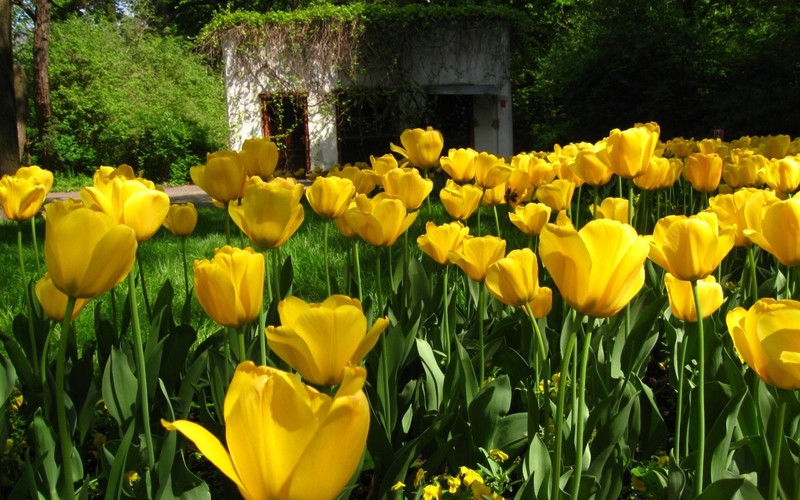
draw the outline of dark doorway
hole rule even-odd
[[[276,172],[294,172],[300,168],[308,172],[310,165],[310,160],[308,135],[308,114],[307,95],[302,93],[264,93],[260,95],[262,103],[262,117],[265,137],[269,137],[278,147],[279,157]]]

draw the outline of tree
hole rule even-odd
[[[14,173],[19,165],[19,154],[17,128],[15,96],[13,80],[13,69],[11,23],[11,0],[0,0],[0,174]]]

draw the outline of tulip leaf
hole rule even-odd
[[[473,439],[475,446],[491,449],[493,445],[498,422],[509,410],[512,397],[512,389],[508,376],[503,375],[485,385],[468,406],[468,411]],[[524,427],[527,432],[527,418]]]
[[[3,345],[9,358],[15,369],[16,374],[22,387],[30,389],[35,388],[41,391],[41,385],[31,363],[30,359],[22,349],[15,338],[5,334],[0,334]]]
[[[138,388],[136,376],[131,368],[128,356],[118,349],[114,347],[103,374],[102,391],[103,398],[110,414],[122,428],[128,420],[133,418]]]
[[[45,485],[49,494],[49,498],[60,498],[58,491],[59,467],[56,462],[57,458],[62,456],[57,452],[55,439],[53,431],[43,417],[41,407],[34,414],[30,429],[36,457],[41,457],[41,466],[43,474],[39,476],[45,481]]]
[[[123,479],[126,468],[125,467],[129,450],[135,431],[135,420],[131,420],[114,454],[111,470],[108,475],[108,483],[106,487],[106,492],[104,497],[106,500],[119,499],[122,493]]]
[[[98,366],[105,367],[113,347],[119,345],[120,338],[117,330],[108,319],[103,316],[100,307],[95,307],[94,321],[95,337],[97,341],[97,354]],[[112,307],[119,307],[112,299]]]
[[[437,411],[443,399],[444,379],[444,374],[441,370],[436,360],[432,349],[427,341],[417,338],[416,343],[417,350],[425,372],[425,390],[426,408],[430,411]]]
[[[744,482],[744,478],[739,477],[737,478],[726,478],[717,480],[710,485],[699,495],[694,500],[710,500],[729,499],[733,498],[740,489]]]
[[[291,255],[288,255],[284,261],[280,271],[279,282],[279,294],[280,298],[284,298],[288,296],[292,293],[294,279],[293,260]]]
[[[529,446],[528,451],[523,463],[523,475],[530,483],[531,492],[534,498],[546,498],[550,488],[550,482],[552,465],[548,449],[538,434],[533,436]],[[521,497],[517,494],[517,498],[532,498],[525,496]]]
[[[454,337],[454,341],[457,352],[459,364],[463,378],[464,378],[465,400],[466,405],[470,406],[478,392],[479,388],[477,377],[475,373],[472,361],[468,353],[457,337]]]
[[[733,433],[737,426],[737,418],[746,393],[746,388],[742,388],[737,394],[733,395],[723,410],[719,413],[715,422],[707,433],[706,442],[706,449],[711,450],[710,457],[710,473],[709,477],[712,483],[725,477],[728,469],[729,453],[730,444],[732,439]],[[707,452],[706,457],[710,456]]]
[[[6,402],[14,387],[16,380],[16,371],[12,363],[4,356],[0,352],[0,401]]]

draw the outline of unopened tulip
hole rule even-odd
[[[276,168],[278,160],[278,152],[277,145],[268,138],[255,138],[245,140],[241,149],[241,155],[244,159],[244,163],[247,176],[258,176],[265,180],[272,176]]]
[[[555,179],[556,173],[554,166],[550,163],[541,158],[531,156],[529,159],[527,169],[530,179],[531,185],[537,188],[543,185],[548,184]]]
[[[685,139],[682,137],[677,137],[667,141],[666,146],[673,154],[675,156],[681,158],[686,158],[696,150],[696,142],[692,139]]]
[[[370,156],[370,163],[373,171],[378,175],[382,177],[384,176],[392,170],[398,168],[398,163],[394,155],[388,153],[379,157]]]
[[[206,165],[192,167],[189,172],[193,182],[214,199],[222,203],[226,203],[243,197],[247,173],[244,158],[240,153],[229,151],[220,151],[208,154]]]
[[[516,207],[515,212],[509,212],[509,218],[511,222],[525,234],[529,236],[535,236],[539,234],[544,226],[549,220],[551,212],[551,208],[545,204],[539,203],[529,203],[525,205]]]
[[[709,199],[709,207],[706,211],[712,211],[717,215],[720,227],[724,228],[734,226],[736,233],[734,246],[748,246],[752,244],[750,238],[746,236],[745,231],[755,229],[760,230],[763,217],[763,212],[761,208],[778,200],[772,191],[768,191],[751,188],[742,188],[731,194],[720,194]],[[753,226],[749,225],[747,216],[748,206],[751,213],[751,218],[757,218]]]
[[[229,213],[232,220],[248,237],[253,244],[259,247],[272,249],[280,247],[294,234],[304,220],[304,211],[301,201],[304,187],[300,184],[284,184],[279,181],[261,182],[256,181],[248,184],[244,196],[239,204],[229,204]]]
[[[507,191],[506,184],[504,183],[493,188],[484,190],[484,193],[482,199],[482,204],[485,206],[492,207],[505,204],[506,200],[505,196]]]
[[[52,320],[59,323],[63,321],[65,315],[68,298],[68,296],[55,287],[48,272],[44,277],[37,281],[34,289],[35,293],[44,313]],[[90,298],[80,298],[75,301],[71,319],[74,320],[91,300]]]
[[[390,195],[402,201],[409,211],[417,210],[428,196],[433,188],[433,181],[422,177],[417,169],[403,169],[400,168],[389,171],[384,177],[383,183],[385,192]]]
[[[355,187],[349,178],[331,176],[333,177],[317,177],[314,181],[312,185],[305,190],[305,196],[312,210],[323,218],[334,219],[342,216],[347,209],[355,194]]]
[[[130,226],[118,224],[106,214],[86,208],[82,203],[72,200],[48,203],[45,207],[46,232],[45,237],[45,259],[49,274],[56,288],[72,298],[94,298],[109,290],[118,284],[128,275],[134,264],[137,246],[136,234]]]
[[[649,258],[658,265],[679,279],[685,281],[696,281],[710,275],[732,248],[735,240],[735,227],[720,227],[717,216],[712,212],[702,212],[694,216],[667,216],[657,222],[652,236],[647,237],[650,244]]]
[[[342,295],[332,295],[320,304],[310,304],[296,297],[290,297],[280,302],[278,308],[281,326],[268,328],[266,334],[270,349],[297,371],[307,381],[316,385],[334,385],[342,382],[345,368],[349,365],[357,366],[375,345],[381,332],[389,325],[387,318],[377,318],[371,328],[367,330],[367,321],[359,301]]]
[[[633,179],[634,184],[641,189],[647,190],[668,189],[679,179],[683,170],[683,163],[681,159],[658,157],[652,156],[646,169],[638,176]]]
[[[577,311],[590,316],[601,318],[615,315],[628,304],[644,285],[644,263],[648,254],[648,245],[646,240],[638,235],[632,226],[610,219],[591,220],[579,232],[563,218],[560,225],[547,223],[540,236],[539,253],[543,264],[550,274],[565,301]]]
[[[479,153],[471,148],[463,148],[457,149],[453,148],[448,151],[448,156],[440,159],[442,169],[456,182],[460,183],[471,182],[475,176],[475,158]]]
[[[426,130],[419,128],[411,129],[407,129],[403,131],[400,137],[402,148],[390,143],[390,149],[408,159],[411,166],[423,169],[429,169],[437,166],[439,162],[444,143],[443,136],[441,132],[428,126]]]
[[[693,153],[686,159],[686,163],[684,169],[684,176],[691,184],[694,189],[701,192],[710,192],[716,190],[721,179],[722,174],[723,160],[718,154],[714,153],[709,154],[697,153]]]
[[[570,165],[574,172],[588,184],[592,186],[601,186],[607,184],[612,177],[613,173],[600,159],[597,155],[595,148],[588,148],[579,151],[576,156],[574,162]]]
[[[691,282],[679,280],[670,273],[666,273],[664,279],[672,315],[685,322],[698,322],[695,300]],[[698,292],[703,320],[719,309],[723,302],[723,289],[712,274],[705,278],[697,281]]]
[[[207,314],[216,322],[223,326],[236,328],[249,324],[258,317],[261,310],[264,284],[265,264],[264,255],[249,248],[243,250],[229,246],[216,249],[214,259],[194,260],[194,287],[199,303]]]
[[[728,313],[726,319],[727,326],[740,360],[748,364],[763,381],[778,388],[791,390],[800,388],[800,348],[796,340],[800,337],[800,302],[792,300],[775,300],[771,298],[765,298],[757,301],[749,310],[738,307]]]
[[[779,135],[770,135],[760,138],[758,145],[759,152],[769,159],[779,159],[783,158],[789,154],[791,142],[790,136],[783,134]]]
[[[328,177],[341,177],[349,179],[355,187],[357,194],[362,194],[369,195],[375,188],[378,184],[381,177],[375,172],[371,170],[362,169],[352,165],[347,165],[340,168],[335,168],[329,172]]]
[[[452,222],[437,226],[431,221],[426,222],[426,232],[417,238],[417,244],[422,251],[438,263],[443,265],[452,263],[449,258],[449,252],[458,249],[469,232],[469,228],[458,222]]]
[[[535,300],[539,293],[538,266],[538,260],[533,252],[527,248],[511,251],[507,256],[496,261],[488,267],[486,274],[485,281],[488,291],[498,300],[508,305],[517,307],[522,306]]]
[[[537,295],[528,305],[535,318],[540,319],[546,317],[550,312],[552,308],[553,295],[552,288],[540,286]]]
[[[370,407],[363,389],[367,371],[360,367],[346,367],[343,381],[333,398],[303,384],[295,375],[247,361],[237,367],[224,401],[225,446],[210,432],[198,424],[185,420],[161,421],[166,430],[177,430],[194,443],[202,454],[236,485],[241,495],[248,500],[305,499],[333,500],[340,494],[361,462],[369,429]]]
[[[459,248],[450,252],[449,257],[451,261],[463,270],[468,277],[475,281],[482,283],[486,280],[487,268],[505,255],[506,241],[500,238],[493,236],[484,236],[480,237],[466,237]]]
[[[193,232],[196,226],[198,218],[198,213],[193,203],[189,202],[185,204],[171,204],[164,220],[163,225],[173,234],[177,236],[188,236]]]
[[[439,197],[447,213],[454,219],[465,221],[473,214],[478,207],[482,199],[483,193],[482,189],[473,185],[468,184],[461,186],[449,179],[444,187],[440,192]]]
[[[401,200],[395,199],[385,193],[380,193],[371,199],[364,195],[360,194],[355,199],[356,204],[347,210],[345,214],[351,227],[361,239],[372,245],[382,247],[392,246],[396,241],[410,226],[417,217],[418,212],[407,213],[406,207]]]
[[[644,125],[623,130],[613,129],[606,140],[606,148],[598,152],[599,156],[614,173],[625,178],[635,178],[647,167],[653,154],[658,141],[658,132],[650,129]]]
[[[722,176],[726,184],[735,189],[742,187],[755,187],[761,185],[763,181],[759,178],[759,172],[769,164],[769,160],[765,157],[759,154],[737,152],[737,155],[732,155],[730,159],[724,163]]]
[[[44,187],[47,194],[51,191],[54,180],[53,173],[50,171],[34,165],[35,166],[25,166],[18,168],[14,175],[19,178],[30,179],[36,184]]]

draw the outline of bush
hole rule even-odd
[[[192,53],[187,43],[175,37],[153,35],[137,27],[134,20],[126,19],[119,23],[75,17],[53,25],[50,61],[50,78],[54,120],[48,135],[62,169],[77,173],[91,173],[99,164],[112,165],[127,163],[154,181],[180,184],[188,180],[188,167],[203,161],[206,153],[223,147],[227,137],[224,92],[221,76],[212,73],[200,56]]]

